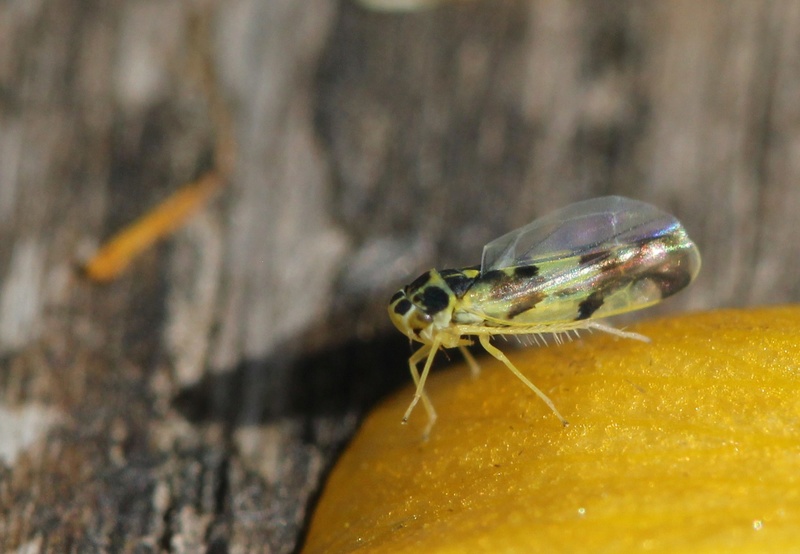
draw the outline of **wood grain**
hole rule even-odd
[[[600,194],[621,193],[658,204],[679,216],[704,253],[704,268],[695,286],[663,307],[672,310],[798,301],[800,252],[794,216],[800,209],[798,118],[800,8],[789,0],[760,5],[745,2],[460,1],[413,13],[372,12],[350,2],[280,0],[101,2],[4,2],[0,7],[0,411],[13,427],[0,426],[0,540],[5,551],[26,546],[33,551],[293,551],[326,470],[369,406],[406,379],[407,342],[390,329],[383,310],[394,289],[429,267],[477,263],[483,243],[562,204]],[[233,125],[238,154],[226,191],[168,242],[146,253],[121,280],[100,288],[82,281],[74,270],[100,243],[208,168],[216,140],[213,94],[225,100]],[[212,95],[202,77],[204,59],[216,69]]]

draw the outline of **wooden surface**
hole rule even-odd
[[[199,1],[17,2],[0,3],[0,542],[4,550],[70,551],[289,552],[296,547],[325,472],[367,408],[406,379],[407,342],[388,326],[384,303],[395,289],[429,267],[477,263],[483,243],[560,205],[592,196],[617,192],[658,204],[679,216],[704,253],[704,267],[696,285],[657,311],[792,302],[800,298],[796,213],[800,210],[800,63],[800,4],[791,2],[460,2],[414,13],[370,12],[350,2],[270,0]],[[143,256],[121,280],[106,286],[91,285],[74,270],[105,239],[209,166],[217,134],[201,69],[206,55],[217,74],[211,86],[228,106],[237,146],[236,165],[226,188],[174,238]]]

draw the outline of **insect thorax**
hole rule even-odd
[[[432,343],[435,337],[451,327],[453,312],[460,299],[473,283],[479,274],[478,268],[469,268],[465,269],[430,270],[396,293],[392,298],[389,305],[389,314],[392,321],[397,328],[411,339],[428,344]]]

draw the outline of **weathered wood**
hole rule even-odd
[[[325,471],[367,407],[406,378],[407,342],[388,327],[384,303],[395,287],[427,267],[477,263],[482,243],[540,214],[576,199],[616,192],[658,203],[679,216],[701,247],[705,265],[698,283],[663,309],[798,301],[800,256],[793,217],[800,207],[797,92],[800,88],[800,6],[788,0],[763,4],[744,2],[459,2],[416,13],[375,13],[350,3],[237,0],[232,2],[123,1],[113,4],[67,0],[57,3],[6,2],[0,5],[0,542],[4,550],[57,551],[292,551]],[[218,78],[213,85],[229,107],[238,148],[235,169],[227,189],[172,240],[148,253],[118,282],[102,287],[87,284],[74,270],[99,242],[209,166],[216,130],[199,66],[208,51]]]

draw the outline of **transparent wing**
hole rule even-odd
[[[497,269],[537,263],[577,256],[589,256],[595,253],[604,252],[616,246],[627,244],[646,238],[651,238],[670,233],[680,224],[676,218],[647,203],[619,196],[607,196],[574,203],[538,219],[487,244],[482,251],[481,273]]]

